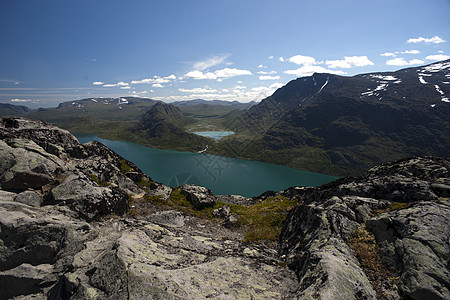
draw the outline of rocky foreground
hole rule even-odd
[[[80,145],[70,133],[47,123],[18,118],[3,118],[0,124],[0,299],[325,299],[450,299],[450,276],[449,271],[450,237],[450,158],[418,157],[381,165],[368,171],[364,177],[341,179],[317,188],[294,187],[280,192],[267,192],[253,199],[231,196],[215,196],[206,189],[194,186],[179,186],[180,195],[199,211],[220,203],[228,203],[213,211],[214,218],[206,218],[164,205],[174,196],[172,188],[153,182],[134,165],[96,141]],[[268,199],[283,199],[297,203],[287,216],[278,243],[244,241],[245,232],[239,221],[240,216],[228,207],[257,205]]]

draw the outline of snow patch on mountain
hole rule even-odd
[[[384,83],[380,84],[380,85],[376,87],[374,91],[385,91],[388,86],[388,85],[387,83]]]
[[[371,78],[373,78],[389,81],[395,81],[399,79],[395,77],[390,75],[385,76],[381,75],[377,75],[379,74],[375,75],[370,75]]]
[[[444,95],[444,93],[437,84],[436,86],[435,84],[435,87],[436,91],[442,95]]]
[[[421,68],[422,71],[433,72],[439,72],[446,69],[450,69],[450,62],[440,62],[442,63],[438,63],[423,67],[424,68]]]
[[[318,93],[320,93],[324,87],[328,84],[329,80],[329,76],[328,75],[326,82],[323,84]]]
[[[81,103],[76,102],[72,102],[71,105],[77,108],[81,109],[83,106],[84,105],[79,104]]]
[[[424,84],[429,84],[422,78],[424,77],[420,76],[418,78],[421,83]]]
[[[117,105],[126,104],[128,104],[129,103],[127,99],[119,98],[118,101]]]

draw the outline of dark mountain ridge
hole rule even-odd
[[[253,136],[247,143],[251,143],[253,147],[247,146],[240,155],[272,162],[315,171],[338,174],[353,174],[381,162],[411,155],[433,155],[448,156],[450,147],[450,99],[450,60],[425,66],[390,72],[365,74],[348,77],[329,74],[318,74],[293,80],[257,105],[251,107],[230,127],[236,132]]]
[[[16,105],[10,104],[0,103],[0,117],[7,116],[11,116],[26,115],[29,111],[28,107],[20,105]]]
[[[181,110],[174,105],[161,102],[158,102],[146,112],[139,122],[136,127],[129,129],[134,133],[136,137],[144,139],[146,144],[149,144],[160,148],[161,146],[170,148],[177,144],[177,148],[184,147],[190,151],[199,151],[205,148],[208,143],[210,143],[209,139],[187,132],[181,127],[191,120],[184,116]]]

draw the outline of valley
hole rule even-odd
[[[81,143],[96,141],[100,142],[115,152],[136,165],[147,175],[156,181],[171,187],[175,187],[184,184],[194,184],[208,188],[216,195],[238,195],[248,197],[255,197],[269,190],[274,191],[286,189],[292,186],[318,186],[337,179],[337,177],[316,173],[298,170],[282,166],[252,161],[200,153],[184,152],[151,148],[128,142],[104,139],[91,135],[78,135],[77,139]]]
[[[319,73],[293,80],[259,103],[242,103],[236,102],[195,100],[166,103],[145,98],[128,97],[116,98],[92,98],[63,103],[57,108],[33,110],[24,115],[30,118],[47,121],[78,134],[97,134],[103,138],[127,141],[151,147],[192,152],[207,151],[205,153],[282,165],[297,169],[338,176],[357,175],[376,164],[415,155],[427,155],[448,156],[450,147],[450,101],[450,60],[428,65],[391,72],[363,74],[350,77]],[[235,134],[216,140],[193,133],[207,131],[231,131]]]

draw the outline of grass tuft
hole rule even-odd
[[[391,272],[383,265],[378,252],[378,247],[374,235],[366,229],[365,223],[359,227],[355,231],[352,238],[347,241],[348,246],[353,249],[367,276],[371,282],[377,294],[377,299],[389,299],[389,295],[385,294],[386,287],[391,290],[397,290],[396,284],[399,278],[393,276]]]
[[[124,174],[129,172],[133,172],[135,170],[129,166],[128,165],[122,158],[120,168],[120,172]]]
[[[239,216],[238,224],[242,226],[247,226],[248,230],[243,241],[252,242],[264,240],[269,241],[275,241],[279,238],[283,224],[286,218],[288,211],[294,207],[297,203],[297,200],[289,200],[285,197],[277,196],[268,198],[261,202],[250,206],[230,205],[231,209],[231,212]]]

